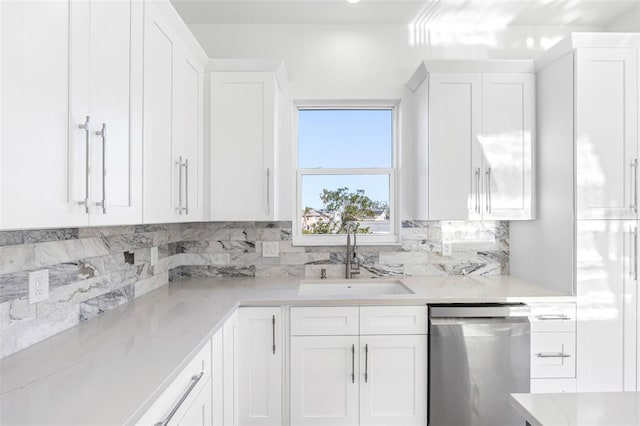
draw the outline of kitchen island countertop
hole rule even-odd
[[[474,277],[451,277],[396,277],[414,294],[395,294],[357,298],[345,296],[301,296],[298,291],[301,278],[188,278],[173,282],[107,313],[0,360],[0,423],[9,425],[20,424],[110,425],[134,423],[238,306],[319,305],[360,305],[367,304],[406,305],[448,303],[559,302],[575,300],[573,296],[538,287],[509,276]]]
[[[582,393],[530,394],[511,394],[511,402],[514,407],[531,426],[640,426],[640,392],[586,392]]]

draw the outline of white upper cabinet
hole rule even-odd
[[[279,426],[283,424],[282,417],[282,390],[284,341],[282,331],[282,309],[278,307],[241,307],[238,311],[239,320],[238,391],[238,409],[239,417],[238,424],[244,426]]]
[[[418,148],[424,144],[428,149],[417,149],[427,154],[418,159],[419,180],[427,180],[427,184],[418,184],[419,197],[428,197],[428,202],[418,209],[418,216],[434,220],[509,220],[530,219],[534,217],[533,135],[535,107],[534,79],[532,63],[527,61],[472,62],[463,64],[438,61],[422,64],[408,84],[414,92],[415,126]],[[473,72],[458,72],[465,69]]]
[[[638,79],[637,60],[638,50],[634,48],[578,48],[575,52],[575,77],[576,197],[577,219],[628,219],[637,217],[638,207]]]
[[[139,223],[142,217],[141,194],[141,162],[142,146],[140,125],[142,8],[139,2],[65,1],[31,2],[8,1],[2,3],[2,176],[0,226],[4,229]],[[46,63],[46,72],[42,72],[42,63]]]
[[[202,220],[204,208],[203,139],[203,87],[204,69],[207,57],[188,31],[178,15],[168,2],[145,1],[144,38],[144,223],[151,223]]]
[[[276,201],[276,170],[275,157],[278,134],[278,124],[281,81],[277,79],[278,72],[242,72],[216,71],[211,74],[211,150],[210,211],[212,220],[272,220],[278,218],[275,211]]]

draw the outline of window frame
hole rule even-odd
[[[358,234],[358,245],[394,245],[399,243],[400,226],[399,201],[399,150],[400,128],[400,100],[317,100],[313,101],[295,100],[293,111],[293,147],[292,151],[295,176],[293,183],[293,210],[292,233],[293,245],[315,246],[342,245],[346,244],[346,234],[320,234],[310,235],[302,233],[302,180],[302,176],[333,175],[381,175],[389,177],[389,196],[390,232],[386,234]],[[392,110],[392,160],[390,168],[310,168],[304,169],[298,167],[298,128],[299,110],[324,110],[330,109],[341,110]]]

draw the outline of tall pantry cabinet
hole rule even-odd
[[[573,292],[577,297],[577,322],[576,387],[578,391],[610,391],[637,390],[639,384],[637,331],[639,322],[638,297],[638,133],[638,58],[640,34],[573,34],[558,44],[537,61],[538,185],[538,220],[534,222],[511,223],[510,232],[511,255],[510,266],[511,274],[554,289]]]
[[[0,228],[5,229],[139,223],[142,218],[142,132],[141,128],[142,58],[142,2],[132,0],[115,2],[55,0],[44,2],[2,1],[1,6],[2,99],[0,177]]]

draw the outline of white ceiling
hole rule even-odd
[[[634,8],[640,0],[421,0],[362,0],[356,4],[350,4],[344,0],[171,0],[187,24],[415,24],[441,26],[480,26],[529,25],[555,25],[604,27]]]

